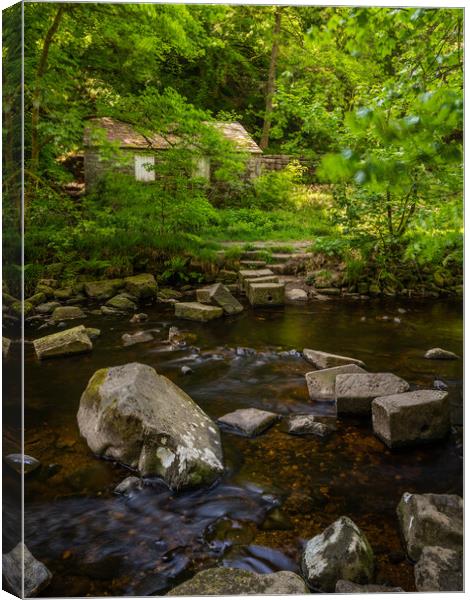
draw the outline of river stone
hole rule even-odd
[[[303,552],[301,560],[301,570],[309,586],[313,591],[326,592],[334,592],[337,580],[344,579],[357,583],[368,583],[372,578],[374,571],[374,556],[371,546],[363,533],[349,517],[342,516],[320,534],[309,540]]]
[[[53,312],[56,308],[60,307],[60,303],[55,301],[44,303],[43,303],[35,307],[36,312],[40,314],[49,314]]]
[[[446,436],[450,428],[450,411],[447,392],[434,390],[418,390],[394,395],[376,398],[372,403],[372,421],[374,433],[390,448],[421,442],[440,439]]]
[[[3,554],[2,561],[3,577],[8,587],[13,594],[21,598],[33,597],[38,595],[51,581],[52,575],[45,565],[36,559],[30,552],[26,545],[20,542],[16,547],[7,554]],[[23,573],[24,566],[24,595],[22,585]]]
[[[158,374],[152,367],[138,363],[130,363],[125,365],[97,370],[90,380],[81,398],[77,418],[80,431],[94,454],[115,460],[139,471],[141,476],[161,476],[172,489],[212,482],[223,470],[221,441],[217,426],[187,394],[167,378]]]
[[[54,291],[54,297],[59,300],[66,300],[70,298],[74,295],[74,292],[72,287],[64,287],[66,288],[56,289]]]
[[[310,399],[318,401],[333,401],[335,398],[335,388],[336,376],[340,374],[365,373],[366,371],[356,364],[348,364],[341,366],[335,367],[308,372],[305,376],[309,393]]]
[[[58,285],[58,281],[56,279],[48,278],[42,278],[44,279],[39,279],[37,285],[40,286],[45,286],[56,289]]]
[[[123,334],[121,338],[123,342],[124,346],[129,346],[134,345],[139,343],[143,343],[153,341],[153,335],[149,332],[145,332],[137,332],[133,334],[129,334],[127,333]]]
[[[243,289],[246,294],[248,294],[249,287],[254,283],[278,283],[279,279],[277,275],[273,275],[271,276],[267,276],[255,278],[245,278],[243,282]]]
[[[86,332],[91,340],[98,338],[101,334],[101,330],[97,328],[87,327],[86,328]]]
[[[42,292],[37,292],[32,296],[26,299],[25,301],[30,303],[31,304],[35,307],[40,304],[46,302],[47,298],[46,294]]]
[[[247,293],[249,301],[252,306],[260,306],[283,305],[285,301],[285,283],[251,283],[248,288],[248,292]]]
[[[440,546],[460,551],[463,544],[463,503],[462,498],[456,495],[444,494],[416,494],[404,493],[397,508],[397,513],[402,535],[409,557],[414,561],[418,561],[425,546]]]
[[[223,316],[223,310],[222,308],[197,302],[182,302],[175,305],[175,316],[181,318],[196,321],[205,322]]]
[[[10,349],[11,343],[11,339],[4,337],[2,337],[2,355],[3,359],[7,358]]]
[[[218,422],[227,427],[235,433],[250,436],[258,435],[267,429],[278,419],[278,415],[274,413],[253,408],[247,409],[238,409],[219,418]]]
[[[335,389],[335,395],[337,414],[366,414],[370,413],[372,401],[376,398],[382,396],[397,394],[408,391],[409,385],[406,381],[397,376],[392,373],[358,373],[354,374],[341,374],[336,376]]]
[[[95,300],[106,300],[114,296],[119,289],[123,288],[124,284],[124,279],[110,279],[112,280],[93,281],[84,283],[84,290],[87,296]]]
[[[303,349],[303,354],[306,360],[314,365],[318,369],[326,369],[328,368],[346,365],[355,364],[365,368],[365,364],[360,360],[348,357],[310,349]]]
[[[38,284],[35,289],[35,293],[43,293],[49,299],[54,297],[54,289],[51,287],[44,285],[40,285]]]
[[[80,318],[84,318],[86,316],[80,307],[74,306],[60,306],[55,308],[52,314],[52,319],[56,322],[67,320],[71,320]]]
[[[106,302],[106,305],[119,310],[127,312],[133,311],[138,307],[135,303],[123,294],[118,294]]]
[[[427,546],[423,548],[419,561],[414,566],[415,583],[417,591],[421,592],[456,591],[463,591],[463,557],[461,552],[437,546]]]
[[[33,343],[38,359],[64,356],[91,351],[93,346],[84,326],[80,326],[62,331],[34,340]]]
[[[125,285],[127,291],[137,297],[139,301],[144,301],[146,302],[156,300],[158,288],[155,278],[152,274],[144,273],[142,274],[136,275],[125,278]]]
[[[24,471],[25,476],[39,468],[41,464],[40,461],[33,457],[26,454],[16,453],[5,456],[5,462],[18,473],[22,475],[22,468]]]
[[[203,303],[216,305],[222,308],[225,313],[230,315],[233,314],[237,314],[243,311],[243,307],[238,301],[228,290],[222,283],[216,283],[216,284],[197,290],[197,301]]]
[[[199,572],[191,579],[179,585],[167,593],[168,596],[198,596],[215,595],[219,596],[258,594],[279,595],[304,594],[309,592],[303,580],[295,573],[288,571],[282,571],[266,574],[259,574],[245,570],[226,567],[216,567]]]
[[[295,435],[314,435],[320,437],[325,437],[331,434],[335,429],[335,427],[317,421],[315,416],[311,415],[294,415],[289,417],[287,421],[288,433]]]
[[[382,585],[371,584],[367,585],[363,585],[357,584],[353,582],[345,580],[338,580],[335,587],[335,592],[338,593],[348,594],[355,593],[394,593],[404,592],[403,588],[397,587],[393,587]]]
[[[144,313],[135,313],[131,318],[129,322],[132,323],[139,323],[147,320],[148,318],[148,314]]]
[[[459,359],[458,355],[452,352],[436,347],[429,350],[425,353],[424,358],[428,359],[445,360],[454,360]]]
[[[307,301],[308,299],[308,295],[306,291],[302,289],[298,288],[295,288],[287,290],[285,295],[287,300],[292,301]]]
[[[13,303],[10,307],[11,312],[15,315],[19,317],[23,316],[26,317],[32,314],[34,310],[33,305],[28,302],[22,302],[19,300]]]

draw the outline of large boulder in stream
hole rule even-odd
[[[32,597],[36,596],[48,585],[52,578],[52,575],[45,565],[39,561],[32,555],[27,546],[20,542],[15,548],[8,553],[2,555],[2,564],[3,578],[6,584],[6,589],[18,597]],[[23,575],[24,577],[24,594],[22,583]]]
[[[93,346],[84,324],[79,326],[42,337],[33,341],[34,348],[39,359],[50,358],[72,355],[91,351]]]
[[[301,563],[302,572],[309,586],[313,591],[324,592],[334,592],[337,581],[342,579],[361,584],[370,583],[374,573],[374,556],[371,546],[363,533],[352,520],[344,516],[333,523],[320,534],[309,540],[302,554]]]
[[[462,551],[453,550],[437,546],[427,546],[423,548],[419,561],[414,565],[415,583],[418,592],[459,591],[463,591],[463,558]]]
[[[254,594],[283,595],[298,594],[307,594],[308,590],[303,580],[296,574],[290,571],[282,571],[266,574],[259,574],[245,570],[226,567],[216,567],[199,572],[191,579],[179,585],[167,593],[168,596],[219,596]]]
[[[404,541],[408,556],[414,561],[418,561],[425,546],[438,546],[458,551],[462,551],[463,543],[463,502],[460,496],[448,494],[416,494],[404,493],[398,506],[397,511],[402,537]]]
[[[239,301],[232,295],[224,285],[220,283],[216,283],[216,284],[197,290],[197,301],[204,304],[212,304],[218,306],[223,309],[224,313],[231,315],[232,314],[237,314],[243,311],[243,307]]]
[[[102,369],[95,372],[81,398],[77,418],[81,435],[86,439],[91,450],[97,455],[115,460],[139,471],[141,476],[160,476],[174,489],[211,482],[223,472],[223,459],[220,435],[216,425],[186,393],[164,376],[159,375],[152,367],[139,363],[130,363],[125,365]]]

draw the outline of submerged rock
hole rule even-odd
[[[114,489],[114,493],[120,495],[126,495],[124,496],[130,495],[134,491],[139,490],[143,488],[143,484],[142,480],[138,477],[134,476],[129,476],[119,483]]]
[[[372,402],[372,420],[374,432],[386,445],[392,448],[427,441],[440,439],[446,436],[450,428],[450,411],[447,392],[432,390],[419,390],[377,398]]]
[[[287,571],[265,574],[259,574],[244,570],[226,567],[216,567],[199,572],[191,579],[176,587],[166,595],[171,596],[241,595],[248,594],[266,594],[270,595],[281,594],[287,595],[292,594],[306,594],[308,590],[303,580],[293,572]]]
[[[41,464],[40,461],[33,457],[26,454],[16,453],[5,456],[5,462],[18,473],[21,474],[23,468],[25,476],[39,468]]]
[[[243,311],[243,307],[240,303],[227,289],[222,283],[216,283],[216,284],[197,290],[197,301],[203,303],[216,305],[223,309],[224,313],[231,315],[232,314],[237,314]]]
[[[209,305],[196,302],[182,302],[175,305],[175,316],[181,318],[195,321],[206,322],[222,316],[223,314],[223,309],[219,307]]]
[[[52,575],[45,565],[36,559],[29,550],[23,543],[19,543],[15,548],[8,553],[2,555],[2,563],[3,577],[8,587],[13,594],[19,597],[33,597],[38,595],[51,581]],[[23,575],[24,568],[24,596],[22,583]]]
[[[337,375],[343,374],[360,373],[365,373],[366,371],[356,364],[348,364],[340,366],[308,372],[305,376],[310,398],[316,401],[334,401],[335,397],[335,384]]]
[[[238,409],[219,418],[218,422],[237,433],[249,436],[258,435],[270,427],[278,419],[278,415],[274,413],[253,408],[247,409]]]
[[[382,585],[371,584],[367,585],[363,585],[357,584],[353,582],[345,580],[340,580],[336,583],[335,590],[336,593],[348,594],[355,593],[394,593],[404,592],[403,588],[397,587],[393,587]]]
[[[455,360],[460,359],[458,355],[452,352],[437,347],[429,350],[425,353],[424,358],[428,359],[445,360]]]
[[[74,306],[60,306],[55,308],[52,314],[53,321],[57,322],[82,318],[86,316],[80,307]]]
[[[124,346],[129,346],[134,345],[139,343],[143,343],[153,341],[153,335],[149,332],[137,332],[133,334],[124,333],[121,338],[123,342]]]
[[[416,494],[404,493],[397,508],[397,513],[403,538],[409,558],[417,562],[425,546],[438,546],[459,551],[463,548],[463,503],[462,498],[456,495],[444,494]]]
[[[374,555],[371,547],[366,537],[353,521],[347,517],[343,516],[332,524],[320,534],[311,539],[307,544],[302,554],[301,565],[302,572],[310,588],[315,591],[324,592],[331,592],[335,591],[336,582],[342,578],[357,583],[368,583],[372,578],[374,571]]]
[[[353,358],[310,349],[303,349],[303,354],[306,360],[314,365],[318,369],[325,369],[338,366],[354,364],[364,367],[366,366],[361,360]]]
[[[420,592],[457,591],[463,591],[463,556],[461,551],[453,550],[447,548],[436,546],[427,546],[423,548],[419,561],[415,565],[414,569],[416,590]]]
[[[335,385],[335,399],[338,414],[366,414],[370,413],[372,401],[377,397],[398,394],[409,390],[409,384],[404,380],[392,373],[357,373],[355,374],[343,374],[337,375]]]
[[[34,348],[39,359],[65,356],[92,351],[93,346],[91,341],[84,326],[79,326],[42,337],[33,341]]]
[[[186,393],[164,376],[158,375],[152,367],[138,363],[130,363],[122,366],[101,369],[94,374],[81,398],[77,419],[81,435],[86,439],[91,450],[97,455],[113,459],[139,471],[141,476],[160,475],[173,489],[212,482],[223,470],[221,441],[217,426]]]
[[[311,415],[294,415],[289,417],[287,421],[288,433],[295,435],[314,435],[320,437],[326,437],[335,431],[335,427],[317,421],[315,416]]]

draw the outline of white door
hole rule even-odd
[[[155,157],[150,155],[135,155],[135,177],[137,181],[142,181],[146,182],[151,181],[155,181],[155,172],[154,168],[155,162]]]

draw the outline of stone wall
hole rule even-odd
[[[130,175],[134,175],[134,158],[135,150],[131,149],[127,150],[121,150],[122,155],[118,161],[112,161],[101,157],[98,148],[86,148],[84,155],[84,168],[85,186],[88,191],[107,173],[117,172]]]
[[[302,166],[306,167],[309,174],[313,174],[315,169],[311,161],[303,158],[293,157],[289,155],[263,155],[258,158],[260,165],[260,172],[279,171],[286,168],[291,162],[295,161],[299,162]]]

